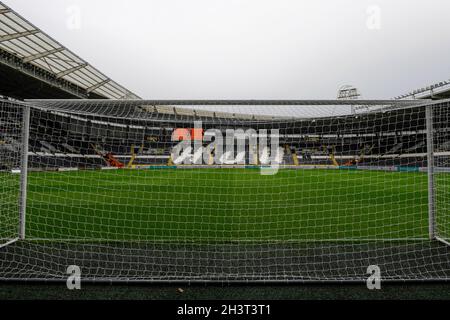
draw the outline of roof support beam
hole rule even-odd
[[[4,14],[10,12],[12,11],[9,9],[0,9],[0,14]]]
[[[30,31],[22,32],[0,36],[0,42],[8,41],[23,37],[31,35],[33,35],[40,32],[39,30],[34,30]]]
[[[94,85],[86,89],[87,92],[89,93],[101,87],[111,81],[111,79],[107,79]]]
[[[58,73],[56,74],[56,78],[61,78],[69,74],[79,70],[86,67],[89,64],[85,63],[83,64],[82,64],[72,68],[66,70]]]
[[[60,52],[66,49],[62,48],[58,48],[56,49],[50,50],[48,51],[33,55],[23,58],[23,62],[26,63],[28,63],[34,60],[46,57],[52,54]]]

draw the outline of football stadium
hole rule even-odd
[[[450,211],[450,82],[445,81],[389,100],[355,100],[344,93],[335,100],[145,100],[117,83],[36,27],[12,9],[0,2],[0,208],[0,281],[5,282],[66,282],[68,266],[80,266],[83,283],[179,283],[365,283],[373,265],[380,270],[383,282],[446,281],[450,280]]]

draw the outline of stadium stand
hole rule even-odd
[[[31,134],[33,138],[30,151],[41,156],[40,161],[30,161],[40,167],[46,162],[48,167],[58,167],[62,161],[66,164],[75,158],[83,167],[97,167],[105,165],[94,146],[103,153],[112,153],[121,162],[128,163],[132,157],[134,165],[147,164],[166,165],[175,142],[171,140],[175,125],[180,128],[195,121],[203,121],[206,130],[212,123],[220,125],[222,129],[233,128],[237,123],[244,129],[264,126],[265,121],[234,114],[220,115],[224,118],[217,118],[217,112],[203,112],[198,114],[193,110],[160,106],[145,109],[145,114],[140,102],[132,103],[128,106],[127,117],[112,117],[100,116],[110,111],[99,105],[94,110],[100,114],[72,115],[64,112],[65,104],[54,106],[51,102],[41,101],[31,102],[43,108],[32,111],[41,113],[31,118],[39,122],[32,125]],[[289,127],[284,118],[271,123],[280,130],[280,145],[284,146],[280,151],[283,165],[349,165],[389,166],[407,164],[415,163],[419,166],[425,166],[426,152],[425,133],[423,129],[412,131],[408,130],[409,122],[395,120],[408,118],[417,123],[416,127],[425,128],[424,115],[410,109],[400,109],[387,112],[392,122],[397,122],[395,127],[385,125],[387,113],[383,114],[383,122],[379,113],[368,113],[357,116],[347,116],[319,119],[321,125],[314,125],[318,119],[305,119],[289,120]],[[133,120],[136,114],[147,117],[144,127],[140,121]],[[120,113],[126,107],[117,101],[115,111]],[[75,104],[75,109],[83,109],[84,103]],[[254,163],[248,156],[244,161],[249,165]],[[360,126],[371,121],[373,126]],[[136,145],[140,149],[136,155]],[[79,162],[79,157],[85,160]]]

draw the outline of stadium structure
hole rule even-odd
[[[138,99],[139,97],[114,81],[56,41],[2,3],[0,4],[0,80],[1,94],[6,97],[21,99],[34,99],[38,98],[53,99]]]
[[[435,100],[450,99],[450,80],[442,81],[438,83],[418,89],[406,94],[396,97],[396,99],[431,99]]]
[[[106,76],[44,33],[0,2],[0,94],[4,96],[0,103],[0,191],[1,195],[0,234],[0,280],[66,281],[68,265],[80,266],[83,281],[106,282],[153,282],[166,281],[199,282],[222,281],[255,282],[288,281],[293,282],[366,281],[369,266],[378,266],[384,281],[450,280],[450,230],[449,225],[450,163],[449,102],[445,84],[391,100],[365,100],[341,98],[337,100],[259,100],[195,101],[143,100]]]

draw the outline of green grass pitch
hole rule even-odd
[[[163,169],[143,170],[114,170],[58,172],[30,172],[28,186],[27,225],[27,238],[99,241],[174,241],[218,242],[235,241],[296,241],[376,239],[398,239],[427,238],[428,227],[427,198],[427,174],[418,172],[394,172],[347,170],[321,170],[283,169],[273,176],[261,175],[258,169]]]

